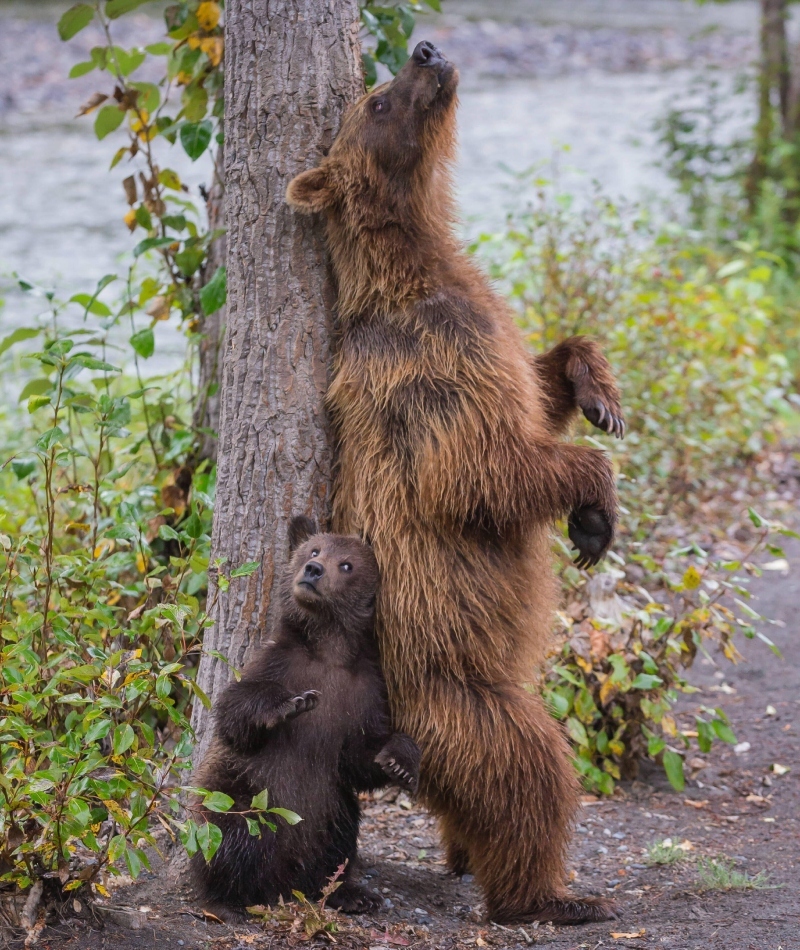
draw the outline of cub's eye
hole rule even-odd
[[[318,557],[319,553],[319,549],[313,549],[311,553],[311,557],[313,558]]]
[[[340,568],[343,572],[348,573],[353,570],[352,564],[348,562],[343,562],[340,566]]]
[[[390,103],[387,99],[380,98],[373,100],[371,108],[374,113],[385,114],[389,112],[391,107]]]

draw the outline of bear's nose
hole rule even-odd
[[[324,569],[323,565],[316,561],[311,560],[305,565],[303,577],[304,580],[314,582],[318,580],[324,573]]]
[[[445,60],[441,53],[433,44],[428,41],[421,41],[415,48],[412,54],[412,58],[415,63],[420,66],[434,66],[442,64]]]

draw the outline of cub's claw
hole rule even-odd
[[[613,539],[613,527],[606,514],[597,507],[586,506],[575,510],[570,515],[568,521],[568,534],[578,553],[575,563],[580,569],[596,565],[606,553]]]
[[[394,734],[375,758],[375,761],[392,781],[412,792],[416,792],[418,785],[420,750],[411,738],[402,734]]]
[[[591,424],[605,432],[618,438],[623,438],[626,430],[625,423],[619,408],[615,406],[613,411],[600,400],[596,400],[593,404],[582,406],[583,413]]]
[[[286,719],[291,719],[303,713],[311,711],[317,706],[321,692],[315,690],[304,691],[301,695],[293,697],[286,702],[287,710],[285,716]]]

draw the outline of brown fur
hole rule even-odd
[[[455,151],[456,71],[428,44],[421,44],[393,82],[374,90],[353,107],[323,164],[293,180],[287,198],[302,210],[326,212],[329,248],[339,287],[338,350],[328,404],[339,446],[333,517],[337,530],[356,531],[371,541],[382,573],[376,627],[393,716],[424,750],[419,793],[439,819],[452,867],[472,869],[484,892],[490,918],[499,921],[547,919],[565,923],[609,918],[607,902],[572,899],[565,886],[565,856],[579,791],[566,739],[538,696],[525,689],[548,643],[556,591],[550,552],[550,527],[555,519],[570,514],[570,533],[586,563],[597,561],[610,544],[617,515],[613,469],[603,452],[557,441],[579,408],[611,431],[622,432],[618,392],[609,368],[593,343],[578,337],[533,360],[526,353],[509,309],[456,241],[450,167]]]
[[[230,813],[213,813],[198,806],[202,818],[220,826],[224,840],[209,864],[199,853],[192,860],[192,874],[201,896],[222,912],[291,897],[294,888],[316,899],[327,881],[343,863],[347,865],[341,886],[328,898],[331,905],[351,913],[375,909],[383,899],[352,880],[360,815],[357,792],[394,782],[412,790],[417,782],[419,750],[409,737],[391,732],[388,706],[374,638],[374,606],[379,573],[371,549],[357,538],[317,533],[312,522],[296,518],[289,529],[294,553],[283,582],[283,613],[269,643],[249,661],[239,682],[230,683],[217,704],[214,744],[194,777],[196,786],[225,793],[235,800]],[[252,798],[266,788],[270,804],[295,811],[304,819],[294,827],[277,818],[275,833],[263,828],[260,838],[250,835],[241,813],[250,809]]]

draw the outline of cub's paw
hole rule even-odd
[[[419,767],[421,755],[420,749],[411,737],[397,732],[388,741],[376,757],[375,761],[382,769],[392,782],[412,792],[417,792],[419,777]]]
[[[623,438],[626,430],[621,408],[617,402],[604,399],[599,396],[585,402],[581,401],[579,405],[584,415],[591,424],[605,432],[618,438]]]
[[[351,914],[361,914],[377,911],[383,904],[383,898],[377,893],[363,886],[349,882],[345,882],[331,894],[327,901],[328,906],[332,907],[344,913]]]
[[[291,719],[303,713],[311,711],[317,706],[320,696],[320,692],[316,690],[309,690],[286,701],[284,705],[286,719]]]
[[[568,536],[577,549],[578,555],[575,562],[578,567],[583,568],[595,565],[601,560],[610,546],[614,536],[613,525],[606,514],[601,509],[591,506],[587,506],[574,510],[570,515],[568,521]]]

